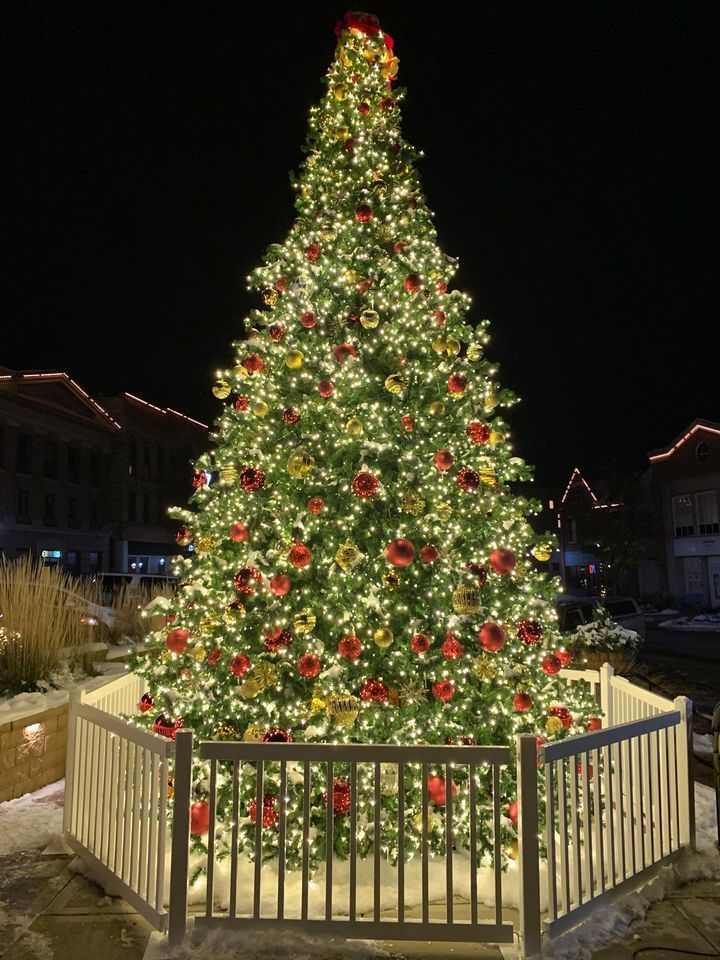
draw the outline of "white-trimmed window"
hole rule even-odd
[[[699,534],[705,536],[720,533],[720,518],[718,514],[718,503],[716,491],[708,491],[696,494],[696,500],[698,527]]]
[[[691,494],[679,495],[672,498],[674,524],[675,537],[692,536],[695,534],[695,524],[694,517],[693,498]]]

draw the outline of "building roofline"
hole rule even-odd
[[[82,401],[88,405],[105,420],[114,429],[118,431],[122,429],[121,425],[75,381],[65,372],[60,371],[15,371],[5,374],[0,374],[0,383],[9,381],[22,382],[64,382]]]
[[[564,492],[560,501],[561,505],[565,502],[571,488],[578,478],[579,479],[591,495],[593,502],[598,502],[598,498],[588,483],[583,476],[579,468],[575,467],[573,470]]]
[[[651,463],[658,462],[667,459],[671,456],[688,440],[701,429],[715,434],[720,435],[720,423],[702,419],[696,419],[690,425],[684,433],[680,435],[670,444],[666,447],[648,451],[647,456]]]
[[[164,416],[170,416],[177,417],[196,426],[203,428],[205,430],[209,430],[209,426],[197,420],[179,412],[171,408],[161,408],[137,396],[125,391],[122,396],[151,409]]]

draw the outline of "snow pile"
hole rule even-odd
[[[28,929],[35,918],[32,914],[24,913],[10,909],[6,901],[0,901],[0,926],[5,942],[16,943],[22,947],[24,956],[31,957],[35,960],[54,960],[55,955],[50,939],[44,935]]]
[[[0,804],[0,856],[24,850],[36,849],[47,844],[62,832],[64,780],[60,780],[43,788],[37,792]]]
[[[331,958],[346,960],[366,960],[370,958],[386,958],[390,955],[379,948],[371,941],[356,940],[350,941],[337,937],[303,934],[286,928],[281,930],[244,930],[240,942],[237,931],[217,929],[209,932],[198,944],[192,944],[192,932],[188,933],[183,943],[172,952],[173,960],[230,960],[262,958],[269,960],[327,960]],[[154,935],[156,946],[153,950],[153,941],[145,956],[145,960],[165,960],[167,952],[163,939]]]
[[[92,678],[82,675],[79,679],[70,671],[61,670],[52,676],[44,691],[22,693],[6,698],[0,698],[0,725],[18,721],[24,717],[34,715],[49,709],[60,707],[68,702],[70,690],[82,688],[87,691],[93,690],[116,678],[118,672],[124,672],[124,665],[99,663],[97,666],[102,675]]]
[[[666,629],[672,629],[705,632],[703,631],[715,632],[720,631],[720,613],[701,614],[703,613],[692,616],[683,616],[672,619],[665,620],[659,623],[659,627]]]

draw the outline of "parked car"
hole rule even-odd
[[[597,619],[597,610],[601,607],[607,610],[614,622],[627,629],[635,631],[644,639],[646,632],[645,620],[638,602],[634,598],[618,597],[583,597],[563,596],[558,599],[556,606],[558,613],[560,630],[564,632],[573,632],[577,627],[591,622]]]

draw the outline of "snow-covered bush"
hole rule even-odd
[[[587,651],[612,652],[630,654],[636,651],[641,644],[641,636],[635,631],[627,629],[614,622],[607,610],[599,606],[595,621],[578,627],[575,636],[576,646]]]

